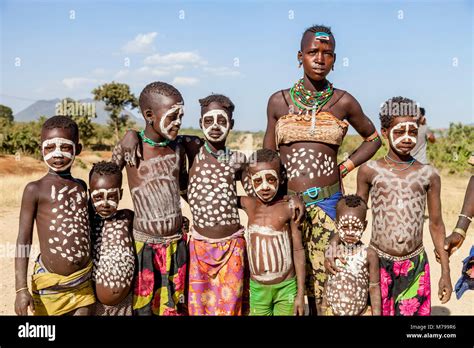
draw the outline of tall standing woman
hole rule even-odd
[[[302,227],[305,246],[307,265],[306,288],[311,315],[324,315],[324,310],[321,305],[326,277],[324,266],[324,254],[330,238],[334,232],[335,206],[341,195],[341,179],[356,167],[370,159],[382,144],[372,121],[366,116],[357,100],[348,92],[333,87],[326,77],[334,67],[336,59],[335,49],[336,43],[330,28],[318,25],[306,29],[301,38],[301,48],[297,55],[299,66],[304,68],[304,76],[290,88],[278,91],[270,97],[267,110],[267,127],[263,147],[279,151],[287,174],[289,194],[299,194],[306,204],[307,215]],[[337,153],[350,123],[365,140],[342,164],[337,165]]]

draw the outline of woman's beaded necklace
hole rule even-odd
[[[332,96],[334,92],[333,85],[328,81],[327,86],[323,91],[310,91],[305,88],[303,83],[305,79],[301,78],[290,90],[290,95],[293,102],[299,109],[304,110],[314,110],[319,111],[319,109],[329,101]]]
[[[329,81],[326,88],[322,91],[317,91],[313,92],[306,89],[303,84],[304,80],[302,77],[290,90],[290,94],[292,102],[301,110],[300,113],[305,109],[308,114],[310,110],[312,115],[311,122],[310,132],[312,135],[315,131],[316,121],[316,115],[321,109],[331,98],[334,92],[333,86]]]
[[[163,140],[165,141],[160,142],[156,142],[151,139],[147,138],[145,134],[145,130],[142,130],[139,134],[143,141],[144,142],[154,147],[166,147],[171,141],[168,139]]]
[[[406,170],[412,166],[414,164],[415,160],[416,159],[413,159],[409,161],[397,161],[393,159],[387,154],[388,155],[384,156],[384,159],[386,163],[390,168],[389,170],[392,171],[402,171]],[[408,164],[407,166],[401,169],[400,169],[394,168],[396,167],[388,162],[387,159],[397,164]]]

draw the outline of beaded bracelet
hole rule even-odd
[[[339,169],[343,178],[351,171],[355,168],[355,166],[353,162],[348,158],[339,166]]]
[[[375,132],[363,140],[366,142],[373,142],[378,140],[379,139],[379,135],[377,131],[375,131]]]
[[[28,290],[28,287],[23,287],[21,288],[17,290],[16,289],[16,293],[18,293],[24,290]]]
[[[458,228],[456,228],[452,231],[459,234],[465,239],[466,237],[466,231],[462,230],[464,229]]]
[[[377,286],[381,283],[379,282],[377,282],[375,283],[369,282],[369,287]]]

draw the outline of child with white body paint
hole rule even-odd
[[[236,181],[240,179],[246,159],[242,153],[229,150],[225,145],[227,137],[234,124],[233,115],[234,105],[230,99],[222,95],[214,94],[200,100],[201,110],[200,125],[205,137],[203,146],[184,137],[184,141],[190,146],[197,146],[198,150],[190,165],[188,191],[188,200],[193,218],[193,225],[191,229],[189,247],[190,255],[189,268],[188,309],[190,315],[246,315],[248,298],[248,285],[245,241],[243,235],[244,229],[240,222],[238,211]]]
[[[429,210],[429,227],[434,246],[440,256],[441,268],[438,296],[442,303],[446,303],[450,298],[452,291],[450,276],[448,252],[443,249],[445,229],[441,213],[440,188],[440,176],[431,165],[424,165],[415,160],[410,154],[417,141],[418,121],[418,105],[408,98],[394,97],[384,103],[380,113],[382,135],[387,139],[390,147],[387,155],[378,160],[368,162],[360,167],[357,178],[357,194],[366,201],[371,198],[373,223],[370,246],[379,255],[380,283],[382,302],[382,315],[426,316],[431,314],[431,295],[430,268],[427,256],[423,246],[423,218],[426,202]],[[334,259],[328,256],[329,269],[334,267]]]
[[[274,316],[304,315],[305,257],[301,232],[294,216],[294,203],[284,199],[279,193],[281,177],[281,160],[274,150],[262,149],[253,154],[248,169],[248,174],[256,197],[240,197],[240,204],[248,216],[248,227],[245,233],[250,269],[250,315],[261,316]]]
[[[92,263],[90,255],[90,241],[87,202],[87,186],[83,181],[72,177],[70,170],[76,156],[80,154],[82,146],[79,142],[79,132],[77,124],[70,118],[65,116],[55,116],[50,118],[43,124],[41,134],[43,158],[50,171],[41,179],[27,184],[24,191],[20,214],[20,224],[17,242],[17,254],[15,260],[15,273],[16,289],[15,312],[19,315],[28,315],[28,307],[37,315],[89,315],[95,298],[91,280]],[[32,278],[32,297],[28,290],[27,271],[29,254],[35,220],[39,239],[40,254],[35,262]]]
[[[112,159],[121,168],[126,167],[129,186],[134,206],[133,236],[137,258],[134,286],[133,307],[134,315],[186,315],[185,289],[187,258],[186,237],[183,233],[183,221],[180,202],[180,192],[186,188],[187,178],[184,148],[176,140],[181,123],[184,105],[182,96],[176,88],[163,82],[153,82],[145,87],[139,98],[140,108],[146,122],[146,128],[139,133],[139,141],[143,149],[143,160],[126,163],[126,153],[122,146],[122,140],[114,149]]]
[[[185,147],[189,165],[189,183],[186,198],[190,206],[194,224],[191,229],[189,247],[188,309],[189,315],[241,315],[247,313],[248,284],[245,241],[243,235],[244,228],[241,226],[238,212],[236,180],[242,180],[242,184],[248,188],[249,181],[242,177],[246,159],[243,153],[226,148],[226,139],[234,124],[233,113],[235,106],[228,97],[216,93],[199,100],[201,107],[200,125],[206,139],[186,135],[178,137],[177,142]],[[135,132],[128,131],[122,145],[132,162],[139,161],[140,146]],[[299,220],[304,216],[304,204],[296,198],[291,197],[295,207],[294,212]]]
[[[367,224],[366,217],[367,205],[358,195],[348,195],[341,198],[336,206],[336,229],[340,242],[336,250],[330,250],[344,259],[344,263],[337,258],[336,262],[337,272],[333,269],[325,285],[325,294],[324,299],[328,302],[322,306],[327,308],[326,315],[346,316],[365,315],[369,312],[367,302],[369,293],[372,315],[381,315],[381,301],[379,277],[379,260],[375,251],[362,243],[361,238]]]
[[[90,194],[91,200],[90,214],[93,266],[92,276],[94,283],[97,300],[92,315],[110,316],[125,315],[132,316],[132,294],[131,289],[135,265],[135,257],[132,238],[133,228],[133,211],[126,209],[118,210],[118,205],[123,193],[122,186],[122,176],[121,169],[115,163],[102,161],[93,165],[89,175]]]

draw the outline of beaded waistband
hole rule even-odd
[[[174,235],[170,236],[152,236],[148,234],[138,231],[134,229],[133,232],[133,236],[135,241],[147,243],[158,244],[165,244],[182,239],[183,235],[181,231],[178,231],[178,233]]]
[[[380,257],[386,259],[390,261],[404,261],[412,258],[419,255],[420,254],[424,251],[424,247],[422,243],[416,250],[409,254],[404,256],[394,256],[386,253],[376,247],[372,244],[368,246],[373,249],[378,255]]]

